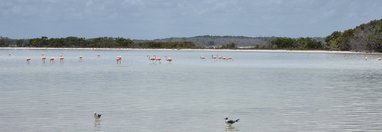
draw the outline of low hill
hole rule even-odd
[[[381,52],[382,52],[382,19],[378,20],[374,20],[369,22],[365,24],[362,24],[352,29],[349,29],[342,32],[336,31],[334,32],[330,35],[325,38],[325,40],[330,48],[330,49],[334,50],[357,51]]]

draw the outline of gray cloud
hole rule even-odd
[[[0,5],[0,36],[6,36],[15,38],[36,37],[44,35],[52,37],[80,36],[85,37],[110,36],[118,36],[134,38],[157,38],[179,36],[189,36],[209,34],[214,35],[235,35],[258,36],[287,36],[291,37],[310,36],[325,36],[336,30],[342,30],[350,28],[373,19],[380,19],[382,10],[382,1],[374,0],[363,1],[361,0],[196,0],[192,1],[188,0],[1,0]]]

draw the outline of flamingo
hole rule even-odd
[[[155,61],[155,57],[150,57],[150,55],[147,55],[148,59],[149,60],[153,62]]]
[[[228,60],[226,61],[231,60],[232,60],[232,57],[227,57],[223,56],[222,59],[224,60]]]
[[[116,59],[117,64],[121,64],[122,58],[122,56],[117,56]]]
[[[382,59],[382,58],[378,57],[380,58],[377,58],[377,61],[381,61]]]
[[[155,61],[159,61],[160,64],[161,62],[161,57],[156,57],[154,54]]]
[[[211,55],[211,58],[215,60],[217,59],[217,56]]]
[[[168,61],[170,63],[171,63],[173,59],[170,57],[165,56],[167,62]]]
[[[43,53],[41,59],[43,64],[45,64],[46,58],[46,57]]]
[[[207,59],[203,56],[200,56],[200,59],[205,60],[203,59]]]
[[[62,55],[59,57],[60,63],[62,63],[64,62],[64,57]]]
[[[54,63],[55,58],[53,57],[50,58],[50,63]]]
[[[79,62],[82,62],[83,60],[83,56],[79,56]]]

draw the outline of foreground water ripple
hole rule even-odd
[[[309,53],[284,53],[216,51],[157,51],[153,50],[131,51],[79,50],[12,50],[0,49],[0,119],[1,131],[126,131],[149,132],[158,131],[162,132],[175,131],[276,131],[382,131],[382,62],[374,60],[380,55],[368,55],[370,59],[366,61],[362,59],[365,55],[357,54]],[[58,57],[62,53],[65,57],[65,63],[42,63],[40,59],[41,54]],[[146,55],[171,56],[174,60],[171,64],[163,61],[159,64],[150,62]],[[210,59],[200,60],[199,56],[210,56],[221,55],[234,57],[234,61],[214,60]],[[224,117],[240,118],[240,122],[231,127],[226,127],[224,123]],[[93,112],[103,113],[102,121],[95,121],[92,116]],[[122,64],[116,64],[115,57],[121,55],[124,59]],[[32,59],[30,65],[25,62],[26,56]],[[84,59],[80,62],[78,57],[83,55]]]

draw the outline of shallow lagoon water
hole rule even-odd
[[[256,52],[246,51],[194,51],[172,50],[167,51],[151,50],[62,50],[0,49],[0,126],[0,131],[132,131],[136,132],[201,131],[215,132],[226,131],[276,131],[382,131],[382,61],[375,60],[382,55],[331,53]],[[240,118],[240,122],[229,128],[225,127],[224,117]],[[215,61],[210,58],[211,54],[234,57],[233,61]],[[47,62],[43,65],[40,60],[41,54],[45,54],[48,58],[52,56],[57,57],[54,65]],[[146,55],[156,55],[162,57],[162,64],[149,62]],[[103,113],[102,121],[94,121],[93,112]],[[116,64],[115,59],[119,55],[123,56],[123,64]],[[174,59],[171,64],[164,61],[164,56],[170,56]],[[57,59],[62,53],[65,58],[64,63],[60,63]],[[24,59],[28,57],[32,59],[29,65]],[[79,62],[79,56],[84,56],[83,61]],[[199,59],[200,56],[206,56],[206,60]],[[363,60],[366,55],[368,60]]]

